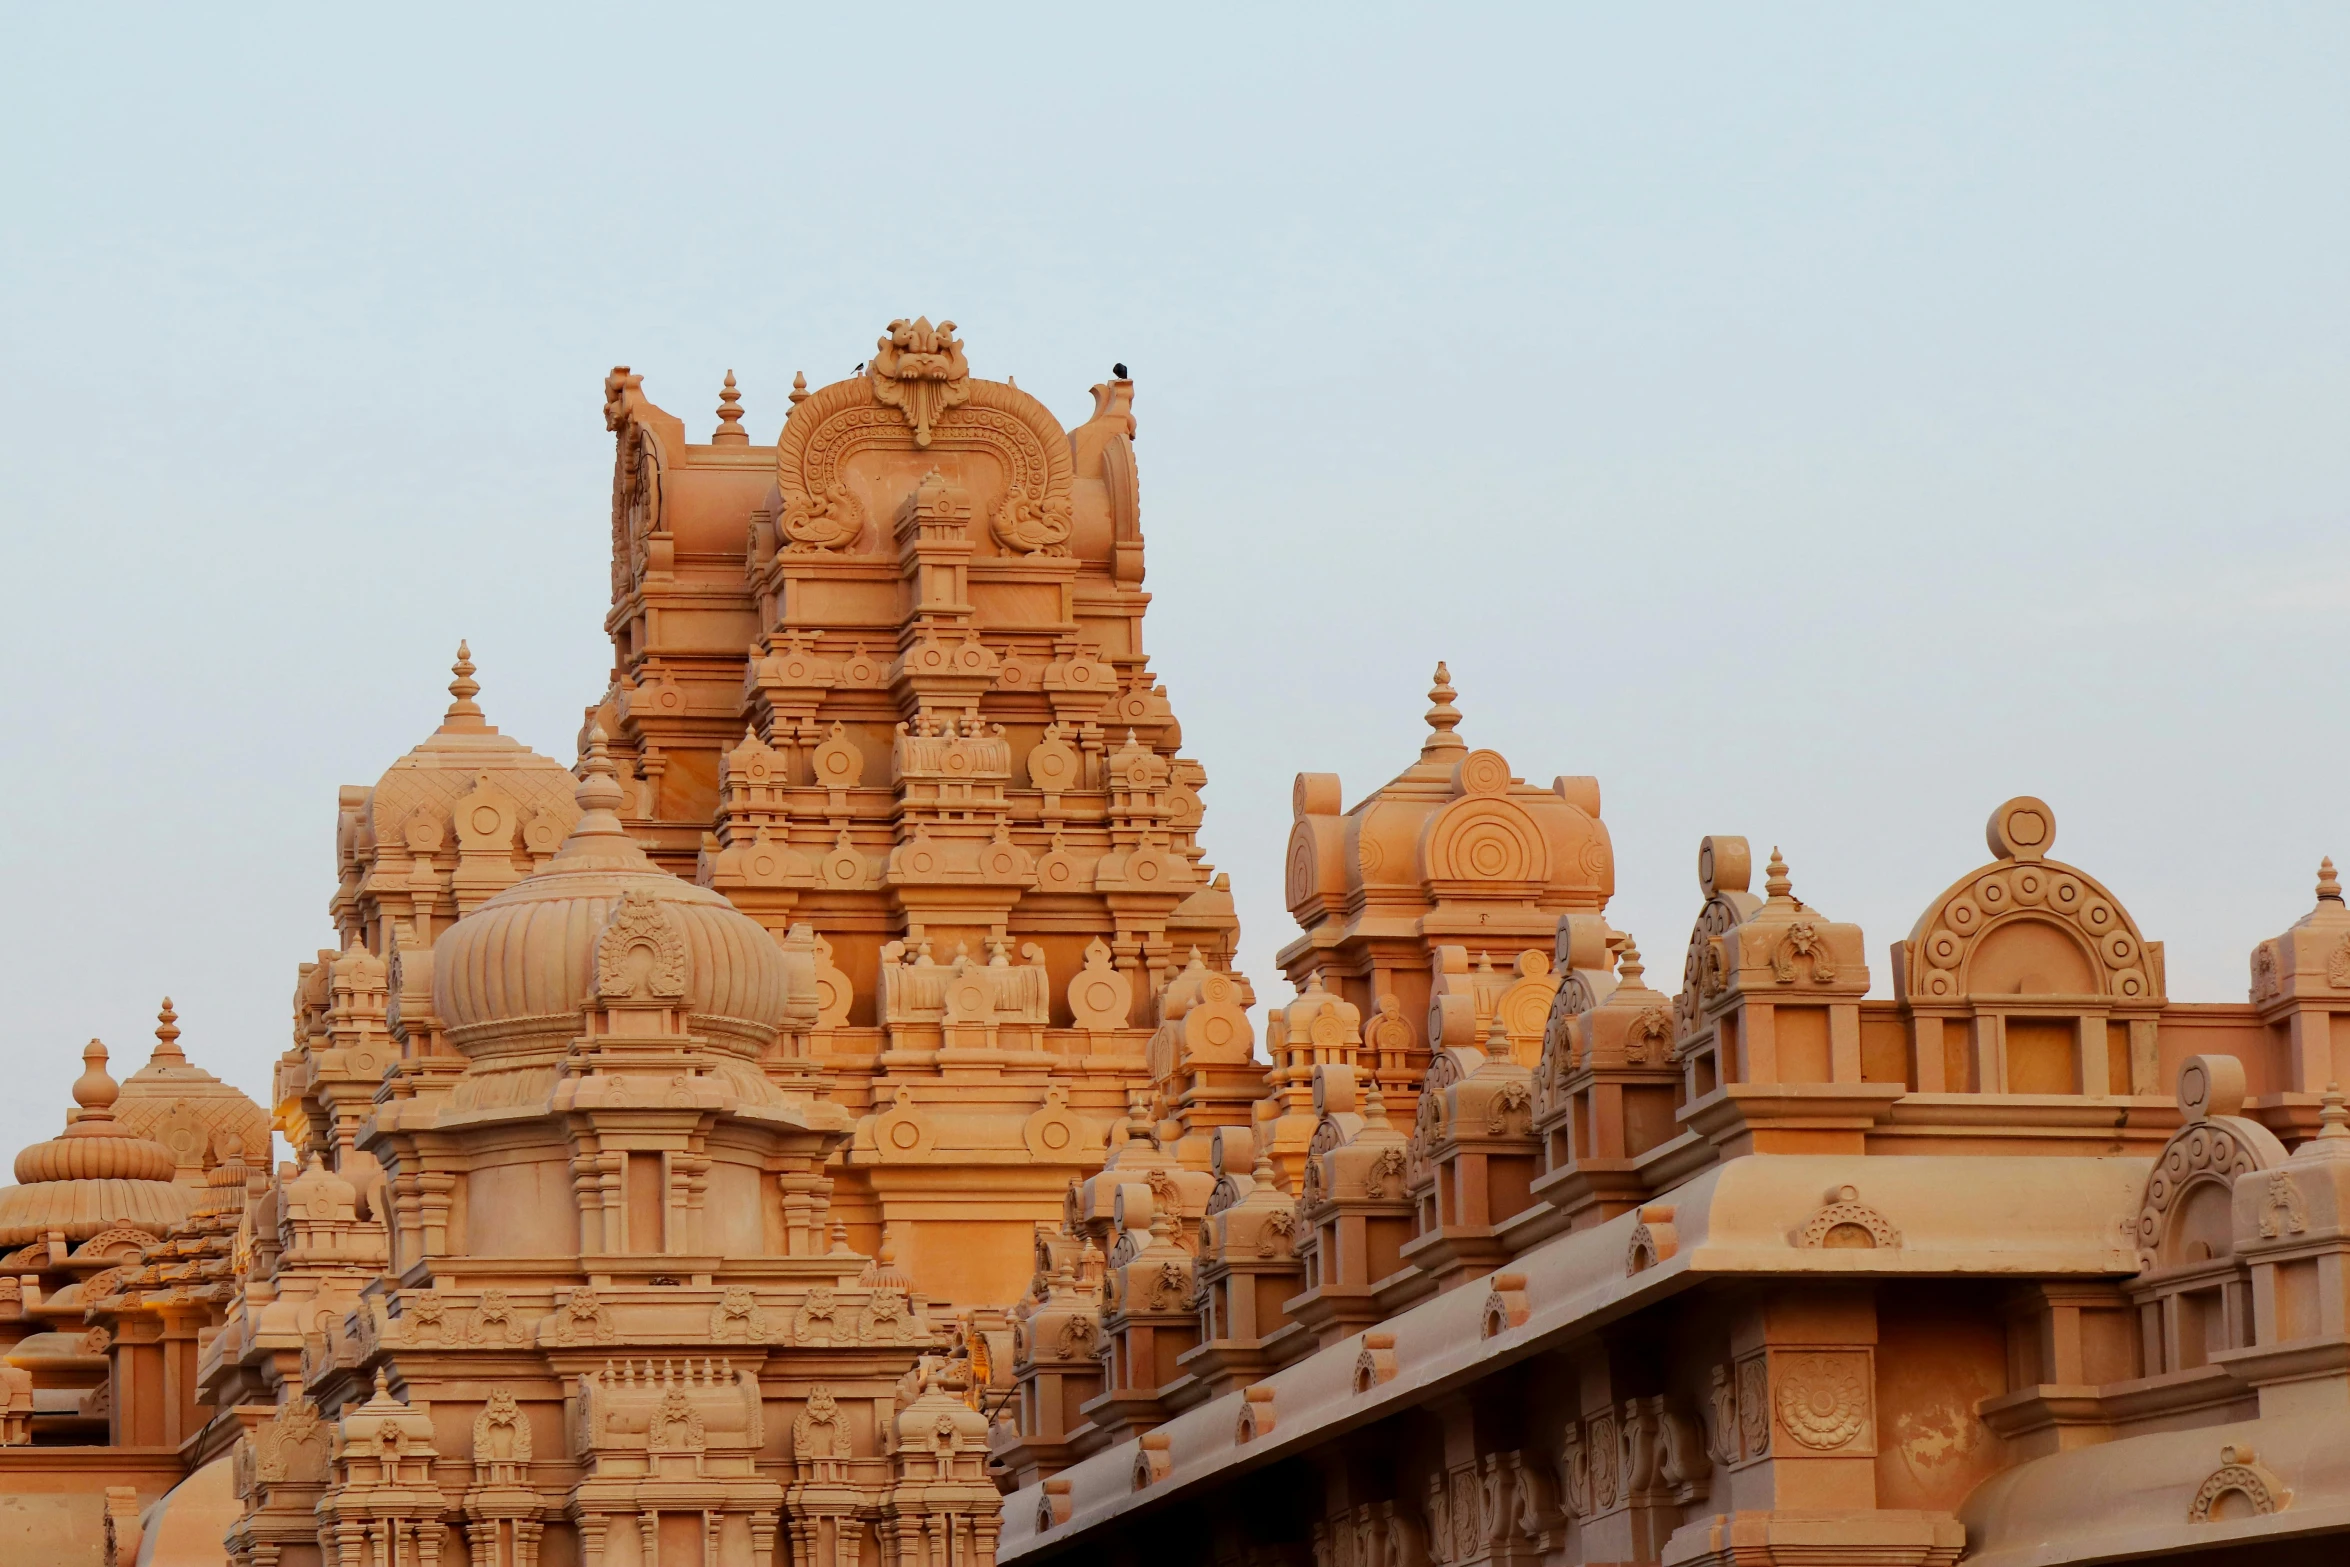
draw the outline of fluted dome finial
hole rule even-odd
[[[610,756],[608,737],[599,723],[591,728],[587,755],[580,764],[581,782],[575,797],[582,810],[616,812],[626,796],[617,782],[617,769]]]
[[[554,856],[553,867],[575,869],[590,861],[616,869],[659,871],[623,825],[617,813],[626,798],[610,749],[607,735],[600,724],[591,727],[586,754],[579,764],[579,780],[573,796],[582,814]]]
[[[76,1122],[112,1120],[112,1107],[119,1094],[119,1088],[106,1069],[108,1051],[101,1041],[92,1038],[81,1053],[86,1067],[72,1086],[71,1093],[81,1111]]]

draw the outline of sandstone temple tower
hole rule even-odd
[[[1121,366],[1073,432],[1014,384],[975,377],[951,322],[895,321],[855,375],[791,399],[773,445],[752,444],[731,373],[706,443],[613,372],[612,675],[566,766],[491,725],[463,643],[439,726],[335,806],[328,945],[301,964],[267,1109],[196,1065],[166,999],[147,1063],[120,1079],[92,1040],[58,1135],[20,1151],[0,1200],[0,1550],[75,1567],[1782,1567],[2334,1564],[2350,1528],[2350,910],[2329,859],[2305,914],[2251,950],[2244,1001],[2185,1001],[2117,886],[2056,857],[2057,813],[2030,795],[1994,807],[1984,864],[1921,873],[1922,914],[1881,956],[1740,835],[1703,837],[1678,967],[1609,922],[1619,869],[1595,777],[1526,778],[1464,718],[1449,667],[1437,664],[1417,756],[1349,805],[1335,774],[1299,773],[1283,867],[1294,935],[1258,1056],[1228,883],[1201,858],[1201,769],[1146,661],[1132,385]]]
[[[1067,1182],[1101,1162],[1102,1132],[1143,1084],[1155,997],[1192,955],[1227,970],[1238,934],[1230,896],[1197,843],[1205,769],[1179,752],[1180,727],[1146,660],[1133,387],[1123,376],[1093,388],[1093,415],[1072,433],[1020,387],[974,376],[952,322],[895,321],[861,374],[811,392],[799,384],[774,445],[751,444],[729,383],[710,442],[694,444],[624,368],[607,380],[606,420],[618,437],[613,506],[613,685],[589,720],[611,734],[627,794],[621,817],[661,865],[712,888],[781,940],[808,926],[822,1002],[804,1070],[855,1121],[829,1209],[862,1248],[892,1242],[898,1262],[944,1298],[1007,1302],[1021,1286],[1032,1223],[1057,1217]]]

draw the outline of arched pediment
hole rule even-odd
[[[1340,815],[1340,781],[1336,774],[1300,773],[1293,784],[1293,824],[1286,857],[1285,902],[1293,917],[1310,926],[1316,918],[1329,916],[1343,906],[1348,883],[1348,856],[1346,844],[1354,823]]]
[[[2284,1164],[2288,1152],[2267,1128],[2238,1114],[2246,1095],[2243,1067],[2234,1056],[2191,1056],[2182,1066],[2177,1099],[2187,1122],[2168,1140],[2147,1176],[2133,1237],[2143,1271],[2200,1266],[2233,1255],[2232,1185],[2238,1176]]]
[[[2036,798],[2018,796],[1994,812],[1988,833],[1996,859],[1949,886],[1922,914],[1903,948],[1902,977],[1908,1000],[1930,1002],[1999,996],[2103,997],[2123,1006],[2159,1006],[2164,999],[2160,944],[2146,942],[2126,908],[2101,883],[2081,869],[2043,857],[2054,836],[2054,814]]]
[[[1686,949],[1681,988],[1674,1000],[1676,1041],[1686,1039],[1699,1028],[1706,999],[1726,989],[1725,949],[1716,942],[1761,907],[1761,900],[1751,893],[1752,853],[1747,838],[1735,835],[1711,835],[1700,841],[1698,870],[1700,889],[1704,899]]]
[[[782,531],[787,549],[867,554],[886,549],[897,510],[933,470],[968,498],[982,554],[1068,553],[1075,465],[1067,432],[1038,400],[1014,386],[971,377],[956,344],[951,364],[928,365],[935,356],[898,355],[900,370],[920,364],[939,373],[884,374],[878,354],[873,371],[824,386],[793,408],[777,441],[777,486],[783,502]]]

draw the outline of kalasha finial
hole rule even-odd
[[[2323,857],[2319,868],[2316,886],[2316,896],[2320,902],[2329,902],[2339,905],[2345,901],[2334,863],[2330,857]]]
[[[1366,1097],[1364,1103],[1364,1115],[1367,1123],[1382,1126],[1388,1125],[1387,1112],[1380,1083],[1375,1074],[1368,1081]]]
[[[811,395],[808,390],[804,371],[795,371],[792,388],[789,394],[789,400],[795,406]]]
[[[453,700],[447,711],[444,727],[449,727],[448,721],[457,721],[457,726],[465,728],[467,719],[478,725],[484,714],[474,699],[482,687],[472,678],[477,666],[471,661],[468,643],[461,639],[452,668],[453,678],[448,687]]]
[[[170,1063],[184,1063],[185,1057],[176,1042],[181,1032],[176,1023],[176,1013],[172,1000],[167,996],[162,1001],[155,1033],[157,1043],[152,1060]]]
[[[575,799],[584,812],[616,812],[625,799],[609,750],[608,738],[600,723],[590,728],[587,752],[580,764],[580,782],[575,792]]]
[[[2330,1082],[2322,1098],[2321,1125],[2318,1137],[2329,1139],[2350,1139],[2350,1108],[2346,1108],[2345,1097],[2338,1084]]]
[[[741,423],[740,397],[734,373],[730,368],[725,375],[719,406],[716,411],[719,424],[712,437],[712,444],[748,445],[749,438]]]
[[[1791,882],[1788,876],[1788,868],[1778,847],[1774,845],[1767,867],[1765,890],[1769,900],[1773,902],[1791,902]]]
[[[119,1088],[106,1070],[108,1051],[101,1041],[92,1038],[81,1053],[86,1067],[71,1087],[72,1096],[80,1109],[79,1120],[111,1119],[113,1105],[119,1094]]]
[[[1639,987],[1644,970],[1640,950],[1630,935],[1626,934],[1618,951],[1618,973],[1620,986],[1628,987]]]
[[[1451,684],[1447,663],[1440,661],[1435,669],[1432,686],[1428,693],[1431,705],[1425,717],[1432,734],[1424,745],[1423,751],[1458,748],[1464,744],[1452,732],[1461,720],[1461,714],[1453,704],[1457,692]]]

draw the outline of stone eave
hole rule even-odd
[[[1525,1280],[1515,1302],[1525,1319],[1486,1338],[1487,1306],[1498,1296],[1487,1275],[1383,1320],[1370,1331],[1393,1336],[1392,1376],[1364,1393],[1353,1388],[1363,1335],[1355,1334],[1258,1381],[1259,1436],[1237,1441],[1246,1388],[1185,1411],[1147,1435],[1099,1451],[1053,1478],[1069,1520],[1040,1535],[1035,1525],[1042,1486],[1028,1486],[1007,1497],[998,1561],[1043,1560],[1082,1539],[1099,1544],[1099,1530],[1429,1400],[1712,1279],[1774,1277],[2129,1277],[2138,1269],[2131,1236],[2149,1158],[1753,1155],[1729,1161],[1605,1224],[1547,1239],[1496,1270]],[[1901,1232],[1902,1245],[1878,1249],[1809,1249],[1794,1238],[1839,1186],[1849,1186]],[[1138,1490],[1133,1483],[1143,1441],[1166,1467],[1162,1478]],[[1645,1227],[1654,1261],[1630,1271],[1635,1232]],[[1961,1180],[1976,1198],[1963,1206],[1947,1200]]]

